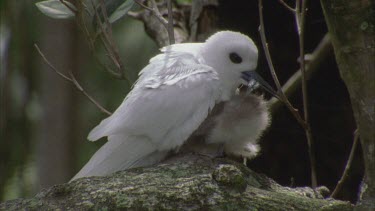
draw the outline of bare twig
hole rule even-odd
[[[151,1],[152,5],[153,5],[152,8],[147,6],[143,4],[138,0],[134,0],[134,2],[141,6],[143,8],[151,12],[151,14],[153,14],[163,26],[167,29],[168,27],[168,23],[163,17],[157,7],[157,5],[155,1]]]
[[[102,15],[105,25],[103,25],[103,24],[98,13],[96,9],[95,10],[94,9],[96,18],[101,30],[101,33],[102,41],[108,53],[108,55],[116,66],[118,70],[118,74],[119,74],[121,78],[123,78],[127,80],[127,77],[125,77],[123,65],[116,46],[114,43],[112,33],[111,25],[109,21],[104,2],[104,0],[101,0],[99,4]]]
[[[126,77],[124,67],[121,60],[117,47],[114,42],[112,34],[112,30],[111,25],[108,18],[107,12],[104,5],[104,1],[101,1],[98,6],[102,14],[100,15],[97,7],[92,0],[90,2],[92,6],[94,12],[93,17],[96,18],[97,23],[100,29],[98,33],[92,38],[89,31],[87,26],[81,14],[77,20],[79,26],[84,33],[89,43],[90,50],[93,55],[98,63],[108,72],[113,76],[118,79],[125,79],[130,87],[132,82]],[[95,44],[97,35],[99,36],[106,51],[109,58],[116,67],[118,69],[114,70],[107,65],[102,62],[98,56],[95,50]],[[102,17],[105,25],[103,23],[100,17]],[[84,7],[87,8],[87,6]]]
[[[85,21],[83,19],[81,16],[81,14],[77,20],[77,23],[79,27],[83,32],[89,45],[89,48],[92,54],[95,58],[95,61],[101,66],[108,72],[113,76],[118,79],[123,79],[119,73],[113,70],[108,66],[101,61],[95,50],[95,41],[91,36]]]
[[[279,1],[285,8],[294,13],[295,13],[295,9],[294,9],[287,4],[284,0],[279,0]]]
[[[175,43],[174,31],[173,14],[172,2],[171,0],[167,0],[168,16],[168,26],[167,31],[168,29],[169,44],[171,45]]]
[[[315,149],[313,145],[314,144],[312,136],[311,128],[309,124],[308,107],[307,89],[305,71],[304,46],[304,25],[306,6],[306,0],[302,0],[302,7],[300,0],[296,0],[296,7],[295,11],[296,23],[299,37],[299,41],[300,49],[299,47],[301,61],[300,64],[301,67],[302,81],[303,103],[304,107],[304,119],[300,116],[299,112],[295,109],[293,107],[290,103],[282,90],[279,82],[276,75],[275,71],[270,55],[265,35],[264,26],[262,6],[262,0],[258,0],[259,5],[260,27],[260,32],[262,43],[266,56],[267,61],[269,66],[271,70],[271,74],[274,80],[278,90],[281,99],[286,105],[293,115],[304,129],[305,131],[308,144],[308,151],[310,159],[311,169],[311,178],[312,188],[316,188],[317,184],[316,169]]]
[[[100,30],[98,33],[107,52],[108,52],[107,56],[111,59],[118,69],[119,67],[119,65],[115,57],[112,52],[112,50],[109,45],[109,39],[106,28],[110,27],[109,25],[105,26],[102,22],[100,16],[100,14],[98,14],[96,7],[93,1],[91,1],[92,5],[94,9],[94,13],[98,26],[99,24]],[[105,4],[100,3],[102,14],[103,12],[103,8],[105,11],[104,5]],[[119,70],[118,72],[117,70],[117,74],[120,74]],[[104,17],[104,14],[103,15]]]
[[[355,152],[358,144],[359,136],[358,129],[356,129],[354,133],[354,138],[352,146],[347,163],[346,164],[344,171],[341,177],[332,193],[330,197],[332,198],[336,198],[338,193],[340,192],[345,181],[348,177],[350,168],[353,161]]]
[[[77,11],[68,4],[63,0],[59,0],[62,4],[66,6],[69,10],[75,14],[77,14]]]
[[[327,56],[333,52],[332,45],[328,34],[326,34],[321,40],[317,47],[315,49],[310,55],[310,59],[306,66],[305,70],[306,74],[306,79],[308,80],[312,74],[316,71],[322,62]],[[300,70],[297,70],[288,80],[282,87],[282,90],[284,94],[288,97],[289,96],[293,93],[300,87],[301,83],[301,79],[302,75]],[[269,105],[271,112],[273,112],[279,108],[283,103],[278,99],[274,97],[269,101]]]
[[[301,3],[300,1],[302,0],[296,0],[295,9],[296,13],[295,11],[295,18],[298,34],[302,33],[301,32],[301,22],[300,24],[301,18],[300,20],[301,16],[300,14],[301,8]]]
[[[167,24],[167,22],[163,17],[161,13],[158,8],[158,6],[155,0],[150,0],[152,4],[153,10],[155,13],[157,15],[161,17],[163,18],[161,19],[163,19],[165,24]]]
[[[165,19],[159,10],[157,4],[155,0],[150,0],[152,7],[147,6],[138,0],[134,0],[135,4],[136,3],[146,10],[150,11],[159,21],[165,28],[166,29],[168,34],[169,44],[174,44],[175,42],[174,30],[173,15],[173,11],[172,2],[171,0],[167,0],[168,20],[168,21]]]
[[[283,92],[281,88],[281,86],[275,71],[270,54],[268,47],[267,41],[265,35],[264,25],[263,16],[263,9],[262,0],[259,0],[258,3],[260,20],[260,24],[259,29],[262,43],[265,53],[266,57],[271,73],[272,76],[277,88],[279,94],[281,99],[285,104],[292,114],[304,129],[307,127],[305,122],[301,117],[298,112],[291,104]]]
[[[78,10],[78,12],[76,16],[76,20],[77,24],[82,31],[85,37],[88,42],[89,48],[92,54],[95,58],[95,61],[101,66],[109,73],[114,77],[118,79],[125,79],[128,83],[130,87],[131,84],[126,76],[125,78],[125,74],[120,74],[124,72],[125,71],[119,71],[114,70],[106,64],[102,62],[97,53],[95,48],[96,36],[96,34],[93,38],[90,33],[87,25],[85,20],[84,19],[84,14],[82,10]],[[79,4],[83,4],[82,5],[87,13],[95,18],[97,18],[97,10],[95,5],[92,0],[91,2],[92,6],[94,13],[94,14],[91,13],[87,6],[83,2],[79,1]],[[118,68],[118,66],[115,61],[115,57],[112,58],[107,54],[110,58],[115,64]],[[103,47],[105,47],[107,52],[110,52],[108,44],[106,44],[108,45]],[[102,24],[99,20],[97,20],[99,25]],[[101,41],[104,42],[103,39],[105,39],[101,37]],[[105,45],[104,43],[102,44]]]
[[[127,14],[128,16],[137,20],[142,20],[142,13],[140,12],[135,12],[129,11]]]
[[[82,1],[79,2],[81,3],[83,7],[85,12],[91,17],[93,17],[93,15],[86,4]]]
[[[311,176],[312,188],[317,188],[316,165],[315,150],[309,118],[308,105],[308,98],[307,87],[305,65],[304,39],[305,19],[305,15],[307,7],[307,0],[302,0],[302,6],[300,0],[296,0],[296,7],[295,18],[298,30],[299,43],[300,63],[300,68],[302,76],[302,90],[304,114],[304,118],[306,125],[305,131],[308,143],[308,148],[310,160],[311,168]]]
[[[40,55],[43,59],[46,64],[60,76],[64,79],[74,84],[75,87],[81,92],[96,106],[104,113],[108,114],[106,115],[111,115],[111,112],[110,112],[103,107],[92,97],[85,91],[75,78],[73,74],[74,73],[70,73],[70,77],[67,76],[62,73],[53,66],[45,56],[39,48],[37,44],[34,44],[34,46]]]
[[[149,11],[153,11],[153,8],[147,6],[138,0],[134,0],[135,4],[136,3],[143,8]]]
[[[102,31],[106,37],[106,38],[109,43],[113,42],[112,37],[112,27],[110,22],[109,22],[107,13],[104,0],[100,0],[100,4],[99,4],[103,19],[105,24],[105,28],[104,31]],[[104,33],[105,32],[107,33]]]

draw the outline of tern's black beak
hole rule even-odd
[[[242,73],[242,79],[249,83],[250,82],[253,80],[260,84],[263,88],[275,97],[279,99],[280,99],[279,95],[277,93],[259,74],[254,71],[245,71],[243,72]]]

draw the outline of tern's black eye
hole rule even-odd
[[[236,53],[233,52],[229,54],[229,57],[232,62],[236,64],[238,64],[242,62],[242,58]]]

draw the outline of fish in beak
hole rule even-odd
[[[280,97],[276,91],[260,76],[257,72],[253,70],[254,71],[244,71],[241,76],[247,83],[246,85],[250,87],[254,87],[254,81],[258,83],[261,86],[268,92],[273,96],[280,100]]]

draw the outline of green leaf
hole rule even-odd
[[[52,18],[61,19],[66,19],[71,18],[75,16],[74,12],[69,9],[71,8],[75,10],[76,10],[75,6],[72,4],[66,1],[64,1],[70,8],[67,7],[67,6],[61,3],[61,1],[57,0],[48,0],[44,1],[38,2],[35,4],[40,11],[44,14]]]
[[[109,18],[109,22],[112,23],[113,23],[122,17],[127,14],[127,13],[133,6],[135,2],[133,1],[135,0],[123,0],[123,2],[120,6],[115,9],[115,11],[110,14]]]
[[[177,0],[177,4],[191,4],[192,2],[192,0]]]

